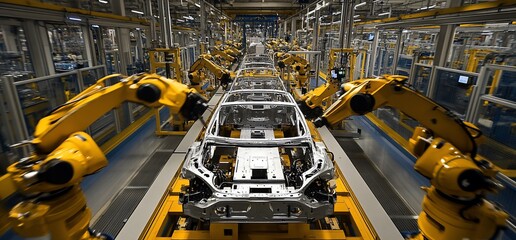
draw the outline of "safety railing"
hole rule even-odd
[[[396,68],[395,74],[398,75],[409,76],[410,70],[411,72],[411,67],[413,63],[413,57],[408,55],[404,55],[400,54]]]
[[[1,79],[0,91],[2,100],[7,104],[1,104],[0,113],[0,123],[2,123],[2,134],[4,139],[11,144],[13,144],[30,138],[39,120],[45,116],[53,109],[66,102],[107,74],[107,70],[105,65],[92,66],[94,67],[83,68],[67,72],[15,82],[11,76],[3,76]],[[86,130],[94,139],[100,146],[122,131],[132,123],[147,113],[149,109],[142,106],[126,102],[116,109],[110,111],[93,123]],[[116,84],[116,78],[106,81],[107,85]]]
[[[516,95],[516,87],[514,84],[516,81],[516,67],[512,66],[494,65],[485,65],[481,70],[476,89],[472,94],[470,107],[466,116],[466,120],[475,123],[481,130],[485,139],[479,147],[479,154],[489,160],[502,169],[508,175],[516,178]]]
[[[381,48],[379,47],[377,51],[373,72],[373,75],[378,76],[385,74],[390,74],[392,70],[392,67],[394,59],[394,49],[388,48]]]
[[[187,72],[197,59],[199,55],[196,50],[197,46],[195,45],[188,45],[190,46],[182,47],[181,46],[180,51],[182,67],[185,72],[182,76],[187,76]],[[183,78],[183,83],[187,82],[187,80]]]
[[[409,82],[416,90],[424,95],[428,95],[428,89],[430,81],[431,71],[432,73],[433,66],[424,64],[416,63],[411,70],[412,71],[409,75]]]
[[[466,113],[471,102],[472,93],[476,86],[479,74],[465,71],[441,67],[436,66],[433,70],[428,91],[428,96],[438,103],[442,105],[458,115],[461,119],[465,119]]]

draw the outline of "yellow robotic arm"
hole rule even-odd
[[[298,73],[296,77],[297,81],[296,86],[298,88],[304,88],[308,80],[308,74],[310,71],[311,67],[308,61],[305,59],[299,56],[292,54],[290,54],[286,53],[288,54],[283,54],[281,58],[278,62],[278,66],[282,69],[288,67],[286,66],[290,66]]]
[[[303,113],[307,119],[314,119],[321,116],[324,110],[323,105],[324,101],[339,91],[340,87],[340,83],[336,81],[335,82],[331,81],[332,82],[327,82],[319,87],[316,88],[301,96],[297,101],[298,105]]]
[[[406,76],[384,76],[383,78],[359,80],[351,82],[345,85],[346,93],[339,98],[323,115],[314,122],[316,126],[333,125],[353,115],[362,115],[383,106],[392,106],[418,121],[421,126],[416,128],[412,137],[409,141],[409,149],[417,158],[414,169],[430,180],[432,185],[424,189],[427,193],[423,201],[423,210],[419,217],[418,222],[421,232],[413,239],[491,239],[504,225],[509,215],[483,198],[489,192],[495,192],[502,187],[494,178],[497,172],[489,161],[476,159],[476,153],[477,147],[475,139],[480,136],[480,131],[473,125],[462,121],[451,112],[422,95],[405,86]]]
[[[237,59],[233,56],[232,56],[227,52],[218,48],[219,47],[213,47],[211,51],[212,56],[213,55],[217,55],[219,56],[230,63],[234,63],[236,60]]]
[[[195,119],[203,112],[202,105],[198,105],[201,109],[193,109],[189,108],[204,100],[195,91],[176,81],[162,77],[156,74],[145,75],[135,75],[128,77],[117,83],[111,86],[106,86],[105,81],[114,76],[112,75],[99,80],[96,84],[90,87],[66,103],[53,110],[50,115],[40,120],[35,130],[32,143],[38,153],[47,154],[54,149],[73,132],[84,130],[96,120],[110,110],[118,106],[122,103],[126,101],[143,104],[150,107],[156,107],[164,105],[170,107],[173,112],[180,113],[189,119]]]
[[[35,149],[31,155],[8,167],[7,174],[11,181],[7,185],[12,187],[12,193],[3,192],[2,199],[15,192],[26,196],[26,200],[20,203],[11,209],[9,218],[16,233],[24,237],[40,237],[49,236],[53,239],[93,239],[98,237],[89,233],[88,226],[91,215],[80,187],[80,182],[84,177],[95,173],[107,165],[107,160],[99,147],[88,134],[82,131],[107,112],[126,101],[143,104],[150,107],[169,106],[173,113],[181,113],[186,119],[197,119],[207,107],[206,100],[199,95],[196,91],[176,81],[162,77],[156,74],[135,75],[125,78],[111,86],[107,86],[106,79],[121,76],[117,74],[105,77],[66,103],[56,108],[47,116],[39,121],[34,134],[34,139],[28,142]]]
[[[464,152],[472,152],[476,151],[476,145],[467,127],[461,120],[446,109],[440,106],[428,98],[418,93],[403,85],[407,78],[404,76],[395,76],[384,76],[384,78],[359,80],[344,84],[345,93],[331,106],[325,112],[321,117],[315,121],[316,126],[329,125],[334,125],[351,116],[356,115],[362,115],[368,113],[377,108],[385,106],[391,106],[396,108],[405,114],[417,120],[424,127],[432,130],[433,134],[452,142],[458,149]]]
[[[342,80],[345,76],[345,71],[341,69],[334,68],[335,62],[337,57],[335,53],[339,52],[343,52],[347,51],[353,53],[354,49],[331,49],[329,56],[329,62],[326,83],[316,88],[301,96],[298,100],[298,104],[300,108],[304,114],[306,118],[313,119],[321,116],[324,110],[323,105],[328,98],[332,96],[340,90],[341,86]],[[335,74],[338,77],[334,77]],[[353,66],[350,68],[353,69]]]
[[[308,61],[305,59],[297,55],[293,54],[286,53],[281,55],[281,59],[278,61],[278,65],[280,68],[284,68],[287,66],[291,66],[295,64],[308,65],[309,65]]]
[[[205,55],[201,55],[194,63],[190,68],[188,76],[190,80],[192,86],[199,92],[201,92],[200,86],[204,79],[202,75],[201,70],[205,69],[213,73],[222,86],[225,87],[231,82],[231,72],[216,64],[212,61]]]
[[[241,48],[241,43],[239,42],[234,41],[230,40],[227,40],[226,43],[227,45],[231,46],[236,49],[237,49],[237,50]]]
[[[224,52],[225,52],[234,57],[236,58],[242,53],[239,50],[231,45],[225,45],[224,48]]]

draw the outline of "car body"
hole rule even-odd
[[[224,96],[212,116],[201,141],[195,142],[190,148],[182,169],[182,177],[190,180],[190,184],[180,196],[184,213],[194,218],[217,222],[304,222],[315,219],[319,219],[332,214],[336,196],[331,182],[335,171],[333,163],[326,150],[324,143],[313,139],[308,124],[292,96],[286,91],[282,81],[278,76],[267,74],[253,74],[249,76],[242,73],[250,69],[244,68],[239,72],[230,89]],[[269,69],[257,68],[258,72]]]

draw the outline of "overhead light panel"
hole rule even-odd
[[[360,15],[354,15],[354,18],[356,18],[360,17]]]
[[[363,20],[360,19],[355,19],[354,22],[359,22]]]
[[[359,7],[366,5],[366,2],[362,2],[354,6],[355,10],[358,6]]]
[[[109,2],[106,0],[97,0],[101,3],[106,4]]]
[[[131,12],[138,14],[144,15],[143,14],[145,13],[140,11],[135,10],[131,10]]]
[[[77,17],[68,17],[69,20],[76,21],[82,21],[82,19]]]
[[[201,7],[200,4],[196,3],[194,5],[200,8]]]
[[[422,7],[418,9],[417,10],[417,11],[429,9],[432,9],[436,7],[435,3],[434,5]]]
[[[391,13],[389,12],[382,12],[384,13],[379,13],[378,16],[381,16],[388,15]]]

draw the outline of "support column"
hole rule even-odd
[[[98,61],[95,56],[93,39],[91,29],[89,25],[87,26],[81,26],[81,29],[83,33],[83,35],[86,51],[86,57],[88,61],[88,66],[93,66],[98,65]]]
[[[144,48],[142,38],[142,31],[141,29],[137,29],[136,34],[136,43],[137,41],[136,47],[137,45],[136,59],[137,59],[141,62],[145,61],[144,60],[144,54],[143,50]]]
[[[16,34],[11,32],[11,26],[9,25],[1,25],[0,27],[2,30],[2,34],[4,35],[3,39],[4,41],[4,45],[7,51],[17,52],[18,51],[16,41]]]
[[[248,52],[247,51],[247,45],[246,32],[247,28],[246,30],[246,24],[244,21],[242,29],[243,32],[242,45],[244,53]]]
[[[308,17],[304,14],[308,14],[308,8],[306,12],[306,13],[301,15],[301,29],[306,29],[308,28],[307,24],[308,25],[307,19]]]
[[[283,34],[284,32],[283,36],[285,40],[286,39],[288,34],[287,28],[288,26],[287,27],[287,23],[286,19],[283,23]]]
[[[119,72],[125,75],[128,75],[127,68],[128,64],[131,64],[132,60],[130,53],[130,38],[129,29],[125,28],[117,27],[115,29],[117,38],[118,52],[119,56],[120,66]],[[112,12],[118,15],[124,16],[126,15],[125,10],[124,1],[112,1]]]
[[[402,29],[399,29],[397,36],[396,47],[395,45],[394,54],[393,63],[391,68],[391,72],[392,74],[396,74],[396,70],[398,63],[400,52],[400,51],[402,48],[402,40],[403,34]]]
[[[114,14],[120,15],[122,16],[126,16],[125,9],[125,5],[123,0],[113,0],[115,1],[111,1],[111,8]]]
[[[27,44],[30,52],[31,60],[35,73],[37,77],[45,76],[55,74],[55,70],[53,62],[49,39],[48,38],[48,33],[43,25],[35,21],[31,21],[27,20],[22,22],[22,26],[27,40]]]
[[[274,24],[275,28],[274,31],[275,29],[274,35],[275,33],[275,37],[278,38],[280,35],[280,27],[281,27],[278,21],[277,20]]]
[[[370,58],[369,63],[370,64],[368,70],[367,77],[374,75],[374,68],[377,56],[377,52],[379,35],[379,30],[375,28],[373,42],[371,48]]]
[[[453,44],[454,35],[457,25],[441,25],[439,30],[438,37],[436,47],[436,51],[434,57],[433,66],[445,66],[448,57],[450,53],[451,48]],[[449,8],[456,7],[460,7],[463,3],[463,1],[451,0],[447,0],[446,6]]]
[[[231,40],[235,40],[236,35],[238,31],[238,27],[236,26],[234,22],[230,22],[230,33],[229,35]]]
[[[436,50],[434,55],[433,66],[445,66],[451,50],[453,43],[455,31],[457,25],[441,25],[437,38]],[[435,86],[434,75],[436,72],[434,68],[431,74],[429,83],[427,96],[431,98],[433,97],[434,93]],[[463,1],[448,0],[446,6],[449,8],[462,6]]]
[[[115,32],[117,40],[118,50],[118,56],[119,64],[114,64],[119,66],[118,72],[124,75],[128,75],[127,66],[132,63],[132,59],[130,51],[130,36],[128,28],[116,27]],[[133,122],[132,108],[133,108],[131,103],[126,104],[122,104],[120,108],[114,109],[113,113],[115,121],[114,122],[116,129],[117,134],[124,128]],[[125,9],[124,1],[120,0],[116,1],[112,1],[112,9],[113,13],[123,16],[126,16]],[[160,15],[161,19],[164,18]],[[160,0],[158,0],[159,4]]]
[[[206,5],[204,1],[205,0],[202,0],[200,3],[200,32],[201,42],[207,42],[206,39]]]
[[[319,21],[320,15],[320,10],[316,10],[314,14],[315,16],[315,20],[313,28],[312,50],[314,51],[318,51],[318,41],[319,35],[320,19]],[[315,59],[315,58],[316,57],[312,58]]]
[[[436,47],[436,51],[434,56],[433,65],[436,66],[445,66],[445,64],[450,53],[450,52],[453,42],[456,25],[442,25],[439,32]]]
[[[297,28],[296,29],[297,18],[295,17],[292,18],[291,27],[291,41],[292,41],[296,38],[296,34]]]
[[[119,68],[120,73],[126,75],[128,74],[127,70],[127,66],[132,63],[132,58],[130,52],[130,38],[129,29],[125,28],[116,28],[117,42],[118,40],[117,46],[118,44],[118,53],[120,57],[120,70]]]
[[[345,44],[345,30],[346,30],[345,26],[347,21],[346,22],[347,6],[347,0],[343,0],[341,4],[341,16],[340,20],[339,39],[339,44],[340,48],[344,48]]]
[[[228,35],[228,31],[227,24],[229,22],[225,21],[224,22],[224,37],[223,41],[226,42],[228,40],[228,36],[226,35]]]
[[[145,12],[147,17],[150,21],[150,34],[148,38],[147,45],[151,44],[150,45],[151,48],[156,48],[159,46],[159,42],[157,36],[156,22],[156,18],[154,17],[152,2],[151,0],[146,0],[145,7]]]
[[[173,47],[174,43],[174,37],[172,31],[172,23],[170,9],[170,1],[168,0],[164,0],[164,8],[166,19],[165,21],[166,25],[166,32],[168,35],[168,43],[170,47]]]
[[[0,78],[0,86],[3,90],[3,100],[1,97],[2,103],[2,109],[4,106],[4,100],[5,100],[7,108],[10,109],[10,113],[9,113],[11,121],[10,120],[11,125],[7,120],[4,124],[8,124],[9,128],[8,131],[12,134],[9,134],[10,138],[9,139],[11,143],[16,143],[21,142],[30,138],[29,132],[25,121],[25,117],[23,113],[23,109],[18,96],[16,87],[14,85],[14,81],[12,76],[4,76]],[[24,148],[25,154],[28,154],[27,148]]]
[[[346,41],[345,48],[351,48],[352,37],[352,33],[354,21],[354,6],[353,1],[348,1],[348,7],[347,11],[348,17],[347,16],[348,21],[346,25],[347,29],[346,30]]]
[[[166,19],[165,9],[164,0],[157,0],[158,2],[159,19],[160,27],[160,42],[159,46],[161,47],[168,48],[170,47],[168,43],[169,43],[167,30],[165,17]]]

